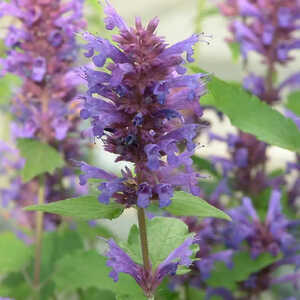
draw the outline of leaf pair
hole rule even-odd
[[[73,198],[41,205],[35,205],[27,207],[26,210],[31,211],[40,211],[78,218],[84,220],[91,220],[105,218],[112,219],[118,217],[122,213],[123,209],[121,205],[116,203],[105,204],[99,203],[96,195],[90,195],[77,198]],[[194,216],[203,218],[206,217],[214,217],[229,220],[231,220],[229,216],[222,211],[209,204],[205,200],[182,191],[178,192],[175,192],[170,206],[166,207],[166,210],[175,216]]]

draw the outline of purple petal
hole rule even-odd
[[[144,150],[147,156],[148,161],[146,165],[151,170],[156,170],[159,168],[160,164],[160,156],[159,149],[158,145],[154,144],[149,144],[145,146]]]
[[[248,214],[253,220],[258,222],[259,220],[259,218],[256,212],[256,211],[253,206],[252,203],[251,199],[247,197],[244,197],[242,201],[243,205],[243,206],[246,210]]]
[[[167,206],[171,204],[171,199],[173,196],[173,189],[172,185],[168,184],[157,184],[155,187],[155,192],[158,194],[159,198],[159,206],[162,208]]]
[[[146,182],[141,184],[140,183],[137,194],[138,198],[137,202],[138,206],[143,208],[148,207],[150,203],[150,199],[152,196],[152,190],[151,186],[147,183]]]
[[[47,70],[46,61],[47,60],[43,57],[39,57],[35,59],[33,65],[31,77],[33,81],[40,82],[43,80]]]
[[[261,11],[255,5],[251,3],[247,0],[238,0],[238,4],[240,12],[242,16],[248,16],[261,17],[262,15]]]
[[[122,192],[124,190],[124,186],[122,182],[124,180],[119,178],[118,178],[111,181],[102,183],[100,185],[98,188],[101,192],[102,191],[101,195],[99,195],[98,199],[100,203],[108,204],[110,200],[110,199],[114,194],[118,192]]]
[[[137,282],[137,283],[141,283],[143,270],[141,266],[136,264],[129,256],[129,255],[125,253],[123,249],[122,249],[115,243],[113,239],[111,239],[107,241],[107,242],[109,246],[109,251],[105,254],[108,258],[107,262],[107,266],[112,267],[112,271],[110,272],[110,276],[115,282],[118,281],[118,274],[121,273],[126,273],[133,277]]]
[[[104,13],[106,14],[106,18],[104,20],[106,27],[106,29],[111,30],[112,30],[116,27],[118,27],[120,31],[128,31],[129,29],[127,25],[123,19],[122,18],[111,5],[109,1],[107,0],[106,1],[106,6],[104,9]]]
[[[87,182],[89,178],[101,179],[112,180],[118,178],[116,175],[109,173],[103,170],[93,166],[91,166],[86,163],[82,161],[75,162],[84,174],[80,175],[80,185],[85,185]]]
[[[281,214],[281,203],[280,205],[281,194],[282,193],[277,190],[273,190],[270,198],[269,207],[266,218],[266,222],[267,224],[271,224],[272,222],[276,222],[277,217]]]
[[[162,59],[166,57],[168,57],[172,55],[180,55],[184,52],[188,53],[186,58],[188,62],[193,62],[194,60],[192,56],[193,56],[193,45],[197,43],[199,40],[199,35],[195,34],[194,33],[191,37],[183,41],[177,43],[171,46],[164,51],[160,56]]]
[[[296,88],[296,89],[300,87],[300,72],[299,72],[297,73],[296,73],[287,78],[286,80],[281,83],[278,89],[280,90],[288,86],[291,87]]]
[[[293,18],[292,12],[290,8],[282,6],[283,7],[279,7],[278,12],[278,22],[280,27],[285,28],[292,26]]]

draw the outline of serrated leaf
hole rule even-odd
[[[162,217],[156,217],[147,222],[147,230],[149,253],[151,262],[154,270],[162,262],[164,261],[173,250],[181,245],[190,235],[187,225],[185,223],[178,219]],[[140,264],[144,263],[143,262],[140,246],[140,242],[139,233],[137,229],[136,225],[133,225],[129,235],[128,244],[123,243],[121,245],[134,261]]]
[[[5,232],[6,233],[1,233],[0,238],[0,275],[9,272],[18,271],[25,267],[29,263],[32,253],[30,249],[26,244],[16,237],[13,233]]]
[[[30,211],[41,211],[60,215],[77,218],[83,220],[108,219],[112,219],[116,218],[121,215],[123,211],[123,207],[119,204],[115,203],[111,203],[106,205],[99,202],[96,196],[92,195],[90,196],[86,196],[58,201],[47,204],[39,205],[35,205],[26,207],[25,210]]]
[[[233,269],[228,269],[224,262],[217,262],[207,282],[209,286],[214,287],[224,287],[233,290],[236,288],[236,284],[247,279],[251,274],[256,272],[268,266],[279,259],[279,257],[275,257],[268,253],[263,253],[255,259],[252,259],[248,252],[239,252],[233,256]]]
[[[300,91],[294,91],[288,95],[288,98],[287,102],[286,107],[290,110],[295,114],[299,116],[300,116]]]
[[[120,274],[119,281],[115,283],[109,275],[111,268],[106,266],[106,258],[100,255],[94,250],[88,251],[81,251],[65,257],[60,260],[57,264],[56,271],[53,277],[53,279],[59,291],[74,291],[79,288],[86,289],[93,287],[100,289],[109,290],[117,294],[124,295],[132,295],[132,297],[128,299],[135,299],[135,297],[141,297],[139,299],[146,299],[141,289],[137,284],[134,279],[126,274]]]
[[[201,97],[200,101],[202,105],[209,105],[214,107],[228,116],[232,124],[243,131],[251,134],[255,136],[260,140],[270,144],[274,145],[293,151],[300,151],[300,132],[295,123],[290,119],[285,117],[279,112],[260,100],[255,96],[250,94],[240,87],[237,87],[235,84],[231,84],[212,76],[210,81],[207,85],[209,96]],[[191,69],[195,72],[202,72],[204,71],[195,66],[191,66]]]
[[[211,205],[206,201],[198,197],[182,191],[174,192],[171,205],[165,208],[167,211],[176,216],[195,216],[203,218],[206,217],[212,217],[219,218],[231,221],[231,218],[226,213],[215,207]]]
[[[56,168],[60,168],[64,166],[64,161],[60,153],[50,145],[41,142],[37,140],[29,139],[17,139],[17,145],[22,157],[26,160],[25,165],[21,172],[22,179],[26,182],[39,175],[46,173],[53,173]]]

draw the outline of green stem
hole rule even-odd
[[[35,252],[34,271],[34,280],[33,284],[36,292],[36,296],[35,298],[36,300],[40,300],[40,277],[41,263],[42,245],[43,227],[43,223],[44,213],[41,211],[37,211],[35,217],[36,215],[36,224],[35,222],[36,230]],[[38,205],[44,204],[45,190],[44,178],[42,175],[40,179],[40,184],[38,194]]]
[[[184,285],[184,300],[189,300],[190,299],[189,294],[189,286],[187,282],[185,282]]]
[[[145,217],[145,213],[143,208],[138,207],[137,209],[138,213],[138,220],[140,236],[141,245],[143,260],[145,270],[149,271],[150,273],[151,269],[151,265],[150,262],[148,246],[147,235],[146,224]],[[148,298],[151,299],[153,298]]]

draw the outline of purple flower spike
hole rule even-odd
[[[82,30],[85,26],[82,13],[83,0],[18,0],[4,1],[0,0],[0,18],[7,16],[10,23],[15,25],[9,25],[5,38],[6,54],[0,60],[0,76],[10,72],[22,79],[22,84],[13,96],[9,106],[13,119],[11,127],[12,142],[19,138],[29,138],[47,143],[55,148],[67,162],[82,159],[79,148],[80,138],[79,126],[81,104],[75,97],[78,92],[78,80],[74,80],[74,62],[78,56],[79,46],[76,41],[74,33]],[[38,177],[26,183],[22,182],[19,174],[25,162],[17,151],[12,152],[8,150],[7,153],[9,164],[3,163],[7,160],[1,157],[1,170],[9,181],[8,188],[0,188],[0,194],[2,205],[13,204],[7,206],[8,213],[16,220],[15,225],[34,231],[36,224],[31,212],[22,211],[22,207],[35,204],[39,186]],[[68,163],[65,167],[54,173],[45,175],[45,203],[78,196],[87,191],[79,188],[73,168]],[[62,221],[59,216],[45,215],[44,230],[53,230]],[[83,184],[87,179],[82,177]]]
[[[124,173],[119,191],[112,189],[114,193],[108,192],[108,186],[103,186],[104,190],[100,201],[107,203],[108,197],[112,197],[118,202],[128,207],[135,205],[146,208],[152,201],[159,199],[160,206],[164,207],[170,204],[174,189],[179,188],[196,194],[199,192],[196,184],[199,174],[193,171],[190,158],[195,148],[194,140],[198,133],[200,126],[194,122],[203,114],[198,100],[205,92],[206,74],[183,75],[185,60],[182,56],[187,53],[187,61],[192,61],[193,45],[199,41],[199,36],[195,35],[172,46],[168,46],[163,38],[157,36],[155,32],[158,25],[158,19],[154,18],[144,27],[139,17],[135,19],[135,28],[130,28],[107,0],[104,11],[106,15],[105,21],[107,30],[118,29],[120,34],[113,36],[114,45],[108,40],[85,33],[81,34],[88,43],[83,47],[88,51],[84,54],[94,63],[96,69],[88,68],[82,68],[79,72],[81,77],[87,81],[88,89],[80,115],[83,119],[91,121],[91,130],[96,138],[101,138],[106,150],[117,155],[116,161],[126,161],[134,164],[136,177]],[[189,152],[180,153],[179,146],[185,144]],[[184,170],[179,170],[180,166],[184,166]]]
[[[299,49],[300,45],[299,39],[297,35],[299,17],[300,3],[298,0],[284,1],[277,2],[272,0],[264,1],[236,0],[224,0],[220,6],[222,14],[232,17],[230,27],[233,37],[230,42],[234,40],[239,43],[243,57],[246,63],[249,51],[253,51],[259,54],[262,58],[267,70],[277,71],[277,65],[288,64],[292,59],[293,50]],[[272,104],[280,98],[280,91],[281,83],[276,88],[275,83],[270,82],[270,78],[264,77],[263,82],[257,80],[250,82],[250,78],[246,78],[245,83],[245,87],[255,94],[262,100]]]

